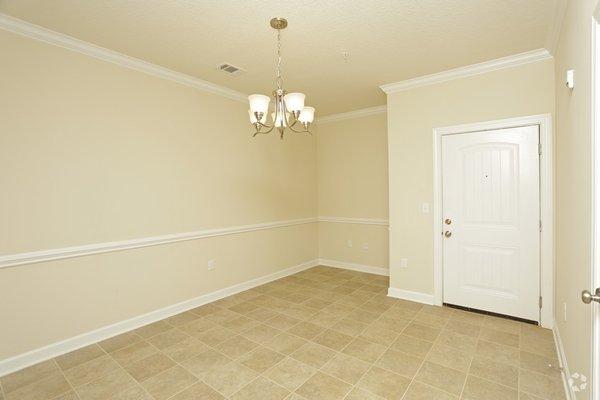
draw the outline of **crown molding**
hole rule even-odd
[[[387,112],[387,108],[386,104],[381,106],[378,106],[361,109],[343,113],[328,115],[317,119],[318,124],[324,124],[344,120],[375,115],[385,113]]]
[[[316,223],[318,219],[313,217],[308,218],[260,223],[256,224],[203,230],[182,233],[178,233],[120,241],[99,243],[23,253],[12,254],[0,256],[0,268],[12,267],[22,265],[77,257],[102,253],[113,252],[172,243],[221,236],[236,234],[261,230],[293,226],[312,223]]]
[[[467,66],[457,68],[441,72],[392,83],[379,86],[387,94],[408,90],[420,87],[444,82],[499,70],[550,59],[553,57],[547,49],[539,49],[531,51]]]
[[[555,54],[560,36],[562,26],[566,12],[568,0],[556,0],[554,11],[550,17],[545,45],[545,47],[551,54]]]
[[[0,28],[7,31],[83,54],[108,62],[151,75],[172,81],[203,91],[241,102],[247,102],[247,95],[243,93],[185,74],[145,61],[111,50],[56,32],[4,14],[0,13]]]

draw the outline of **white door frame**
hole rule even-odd
[[[540,325],[546,328],[552,328],[554,323],[554,226],[553,203],[553,149],[552,118],[550,114],[536,115],[445,127],[435,128],[433,132],[434,146],[434,197],[433,201],[434,269],[434,300],[436,305],[442,305],[443,299],[443,277],[442,234],[443,228],[442,217],[442,150],[441,145],[443,136],[448,135],[535,125],[539,126],[541,148],[540,165],[540,208],[542,227],[540,239],[540,290],[543,302],[540,314]]]

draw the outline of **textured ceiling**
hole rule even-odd
[[[544,47],[554,13],[555,0],[294,0],[0,0],[1,12],[67,35],[246,93],[270,93],[274,85],[275,51],[276,35],[267,24],[271,17],[282,16],[289,20],[289,28],[282,32],[284,63],[284,87],[289,91],[301,91],[307,94],[307,104],[316,106],[319,116],[385,104],[385,96],[377,86],[384,84]],[[233,77],[216,70],[216,65],[223,61],[246,69],[245,75]],[[348,51],[347,60],[341,55]]]

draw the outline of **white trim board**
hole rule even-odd
[[[467,77],[486,73],[498,70],[541,61],[553,58],[548,50],[544,49],[540,49],[531,51],[471,65],[461,67],[441,72],[387,84],[379,87],[387,94],[409,90],[415,88]]]
[[[313,260],[267,275],[209,293],[200,296],[180,303],[169,306],[107,326],[19,355],[0,361],[0,376],[2,376],[52,358],[78,349],[83,347],[112,337],[117,335],[169,317],[206,304],[270,282],[302,271],[318,265],[318,260]]]
[[[247,95],[232,89],[222,86],[185,74],[139,59],[108,49],[62,34],[2,13],[0,13],[0,28],[7,31],[83,54],[108,62],[182,84],[202,91],[214,94],[230,99],[242,102],[247,102]]]
[[[239,226],[201,230],[189,232],[171,234],[120,241],[99,243],[62,248],[6,255],[0,256],[0,268],[12,267],[20,265],[36,263],[103,253],[126,250],[192,240],[243,233],[247,232],[292,226],[317,222],[317,218],[308,218],[270,222]]]
[[[388,296],[391,297],[411,301],[431,305],[435,304],[434,297],[433,295],[425,293],[406,290],[395,288],[390,287],[388,290]]]
[[[372,266],[361,264],[347,262],[343,261],[326,259],[318,258],[319,265],[350,270],[385,276],[389,276],[389,270],[388,268]]]
[[[389,224],[388,219],[364,218],[342,217],[337,217],[325,216],[323,217],[318,217],[318,222],[337,223],[358,224],[371,225],[375,225],[388,226]]]
[[[563,382],[565,392],[565,396],[567,400],[575,400],[576,396],[571,386],[568,381],[571,375],[568,365],[563,345],[557,324],[556,325],[555,321],[552,330],[557,353],[560,366],[562,368],[561,375]]]
[[[336,114],[332,114],[318,118],[317,121],[318,124],[324,124],[339,121],[357,118],[369,116],[374,115],[383,114],[387,112],[387,108],[386,104],[381,106],[378,106],[361,109],[342,113]]]
[[[539,125],[539,130],[542,154],[540,158],[540,208],[542,224],[540,243],[541,248],[540,267],[540,292],[543,299],[543,306],[540,313],[540,323],[542,327],[552,328],[554,321],[554,241],[553,188],[553,144],[552,119],[550,114],[536,115],[438,128],[433,129],[434,156],[433,161],[434,180],[433,217],[434,271],[434,296],[435,304],[442,305],[443,301],[443,274],[442,251],[442,208],[441,139],[443,135],[456,134],[533,125]]]

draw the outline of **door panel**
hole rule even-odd
[[[444,302],[532,320],[539,321],[539,309],[538,300],[540,291],[539,185],[538,126],[514,128],[443,136],[442,143],[443,218],[452,221],[443,228],[452,234],[443,241]]]

